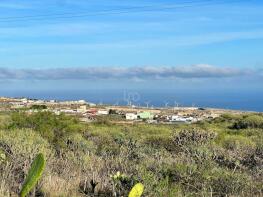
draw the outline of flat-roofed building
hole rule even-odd
[[[82,105],[78,107],[77,112],[81,113],[85,113],[87,110],[87,106],[86,105]]]
[[[145,111],[143,112],[138,113],[138,117],[141,119],[153,119],[154,116],[151,112]]]
[[[137,114],[131,113],[127,113],[125,114],[126,120],[137,120],[138,117]]]

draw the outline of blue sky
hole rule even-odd
[[[57,88],[62,89],[73,88],[125,88],[129,87],[158,88],[168,87],[179,88],[183,86],[193,90],[199,87],[210,89],[215,87],[221,89],[228,88],[236,89],[249,88],[260,89],[263,81],[263,61],[262,57],[263,41],[263,2],[259,0],[194,0],[135,0],[131,1],[123,0],[44,0],[0,0],[0,80],[2,89],[42,89]]]

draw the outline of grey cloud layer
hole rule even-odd
[[[98,67],[76,68],[67,68],[45,69],[12,69],[0,68],[0,80],[74,80],[113,79],[148,79],[157,79],[162,80],[162,79],[191,78],[224,78],[246,76],[259,74],[255,70],[243,69],[228,68],[224,67],[219,67],[208,65],[194,65],[196,66],[172,67],[154,67],[150,66],[146,67]]]

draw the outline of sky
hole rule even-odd
[[[212,89],[225,90],[249,90],[262,91],[263,75],[263,61],[262,57],[263,41],[263,2],[259,0],[134,0],[45,0],[0,0],[0,89],[5,90],[10,90],[87,89],[109,89],[120,88],[165,89],[208,90]]]

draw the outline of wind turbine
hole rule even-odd
[[[176,101],[174,101],[174,106],[178,108],[179,107],[179,103]]]
[[[130,102],[129,98],[124,97],[123,101],[124,100],[126,103],[127,101],[127,106],[130,106],[131,104],[131,100]]]
[[[173,107],[175,113],[175,109],[178,108],[179,103],[176,102],[178,101],[174,101],[174,109]]]
[[[169,102],[164,102],[166,109],[168,106]]]
[[[146,101],[145,103],[147,108],[149,108],[150,101]]]
[[[127,106],[130,106],[131,104],[130,97],[131,96],[127,95],[127,93],[125,89],[123,96],[123,99],[126,103],[127,101]]]
[[[119,102],[118,99],[114,105],[117,106],[119,105]]]

